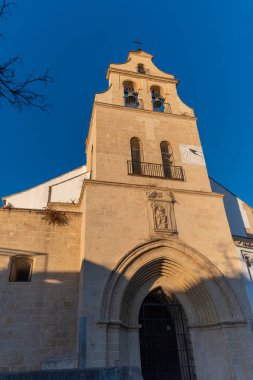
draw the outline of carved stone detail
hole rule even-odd
[[[173,192],[172,191],[168,193],[168,195],[173,203],[176,203],[177,202],[175,196]]]
[[[146,192],[147,197],[151,199],[158,198],[163,198],[163,193],[161,192],[153,191],[149,191],[151,192]]]
[[[146,192],[147,200],[148,216],[150,232],[151,234],[155,233],[170,234],[176,234],[177,230],[174,209],[174,204],[177,203],[173,191],[161,191],[151,190]]]
[[[154,213],[155,228],[158,229],[168,229],[168,218],[167,213],[165,207],[164,207],[159,204],[160,205],[155,206]]]
[[[173,234],[177,232],[175,217],[174,210],[174,203],[171,199],[171,201],[160,201],[152,202],[151,205],[152,210],[153,214],[153,231],[157,232],[161,232]]]

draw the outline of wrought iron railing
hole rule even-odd
[[[131,175],[151,177],[155,177],[169,179],[184,181],[185,179],[184,171],[182,167],[181,166],[177,166],[157,164],[144,162],[131,161],[127,161],[128,169],[128,174]]]

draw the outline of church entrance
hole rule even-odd
[[[144,300],[141,307],[139,315],[139,322],[141,326],[139,335],[142,372],[144,380],[192,380],[196,379],[193,362],[190,338],[189,332],[187,328],[187,321],[182,306],[175,300],[170,301],[161,288],[159,288],[149,294]]]

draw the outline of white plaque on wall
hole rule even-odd
[[[185,163],[199,165],[205,165],[205,161],[203,153],[202,148],[201,146],[189,145],[180,145],[180,147],[182,162]]]

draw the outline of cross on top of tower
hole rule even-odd
[[[137,50],[143,50],[141,49],[141,45],[144,45],[144,43],[143,43],[138,39],[134,40],[133,43],[135,43],[137,47]]]

